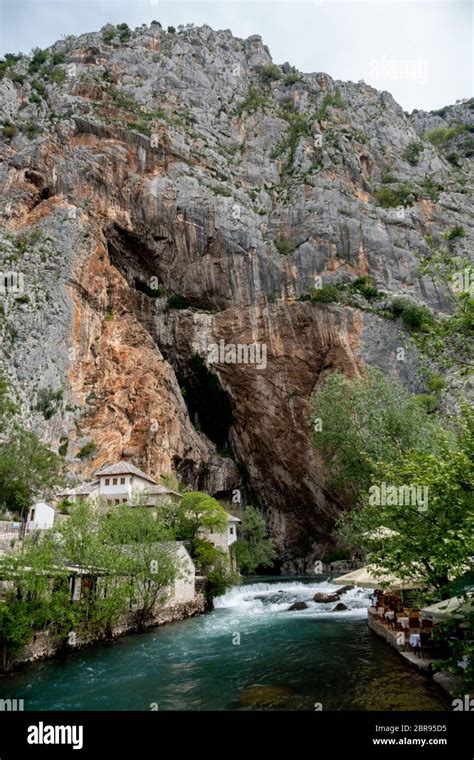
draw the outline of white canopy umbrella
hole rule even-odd
[[[420,588],[423,583],[419,580],[403,580],[391,575],[372,565],[368,565],[364,567],[346,574],[331,581],[336,584],[345,585],[352,585],[367,588],[378,588],[385,586],[395,589],[405,589]]]
[[[459,616],[463,617],[471,612],[474,613],[474,596],[469,594],[467,599],[464,597],[453,597],[434,604],[422,609],[421,613],[424,618],[435,620],[441,620]]]

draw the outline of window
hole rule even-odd
[[[123,499],[122,500],[123,503],[127,503],[128,500],[125,498]]]
[[[232,527],[230,527],[229,530],[230,535],[233,535],[234,531],[234,528]]]
[[[30,521],[34,521],[35,517],[35,509],[31,509],[30,517]]]
[[[120,499],[115,499],[115,503],[116,505],[120,504]]]
[[[105,485],[108,486],[110,482],[110,480],[111,479],[107,478],[105,480]]]
[[[120,479],[120,483],[123,484],[125,484],[126,480],[125,477],[121,477]]]
[[[113,478],[112,483],[114,485],[118,484],[117,483],[117,478]]]

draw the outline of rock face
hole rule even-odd
[[[399,378],[411,389],[422,389],[415,353],[408,348],[400,362],[398,348],[407,344],[401,325],[376,313],[396,294],[439,311],[447,308],[441,292],[428,280],[417,277],[417,261],[446,230],[461,224],[467,235],[456,241],[457,252],[468,251],[473,237],[468,195],[471,166],[468,141],[473,121],[473,101],[448,108],[443,117],[418,113],[409,118],[389,95],[362,84],[335,82],[325,73],[299,74],[289,66],[275,67],[261,38],[235,39],[229,31],[214,32],[207,26],[169,35],[156,23],[125,34],[111,28],[54,44],[44,63],[19,59],[0,81],[0,117],[4,123],[0,161],[1,269],[13,275],[3,301],[1,362],[23,401],[25,417],[44,440],[64,453],[70,470],[85,478],[101,465],[124,456],[156,476],[175,471],[188,484],[222,497],[252,500],[265,509],[285,570],[303,571],[324,555],[340,502],[325,488],[324,473],[310,445],[309,397],[328,372],[359,374],[368,362]],[[350,300],[324,304],[301,300],[313,286],[349,282],[370,274],[379,292],[375,303],[354,292]],[[457,160],[425,140],[413,164],[406,149],[439,120],[446,125],[457,119],[463,126],[454,137]],[[383,208],[379,190],[404,184],[411,189],[404,208]]]

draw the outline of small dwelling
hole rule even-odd
[[[228,552],[230,547],[237,539],[237,525],[241,523],[240,519],[227,512],[227,528],[223,531],[218,531],[215,529],[201,529],[200,532],[201,537],[209,541],[218,549],[222,551]]]
[[[28,515],[26,526],[28,530],[44,530],[52,528],[54,523],[55,513],[54,507],[44,501],[38,501],[31,506]]]
[[[72,501],[82,498],[92,501],[100,499],[110,505],[116,505],[124,503],[129,503],[135,499],[139,499],[145,506],[158,506],[170,501],[176,501],[180,500],[180,494],[159,483],[134,465],[123,460],[110,466],[99,469],[95,474],[95,480],[89,483],[84,483],[75,488],[69,489],[59,494],[60,498],[66,498]]]

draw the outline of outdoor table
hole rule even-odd
[[[394,616],[395,616],[395,612],[393,611],[389,611],[385,612],[385,618],[390,619],[388,620],[393,620]]]
[[[410,645],[413,647],[419,647],[420,645],[420,634],[418,633],[412,633],[414,634],[410,634],[409,641]]]
[[[402,626],[404,628],[408,628],[409,624],[409,618],[407,617],[398,617],[397,620]]]

